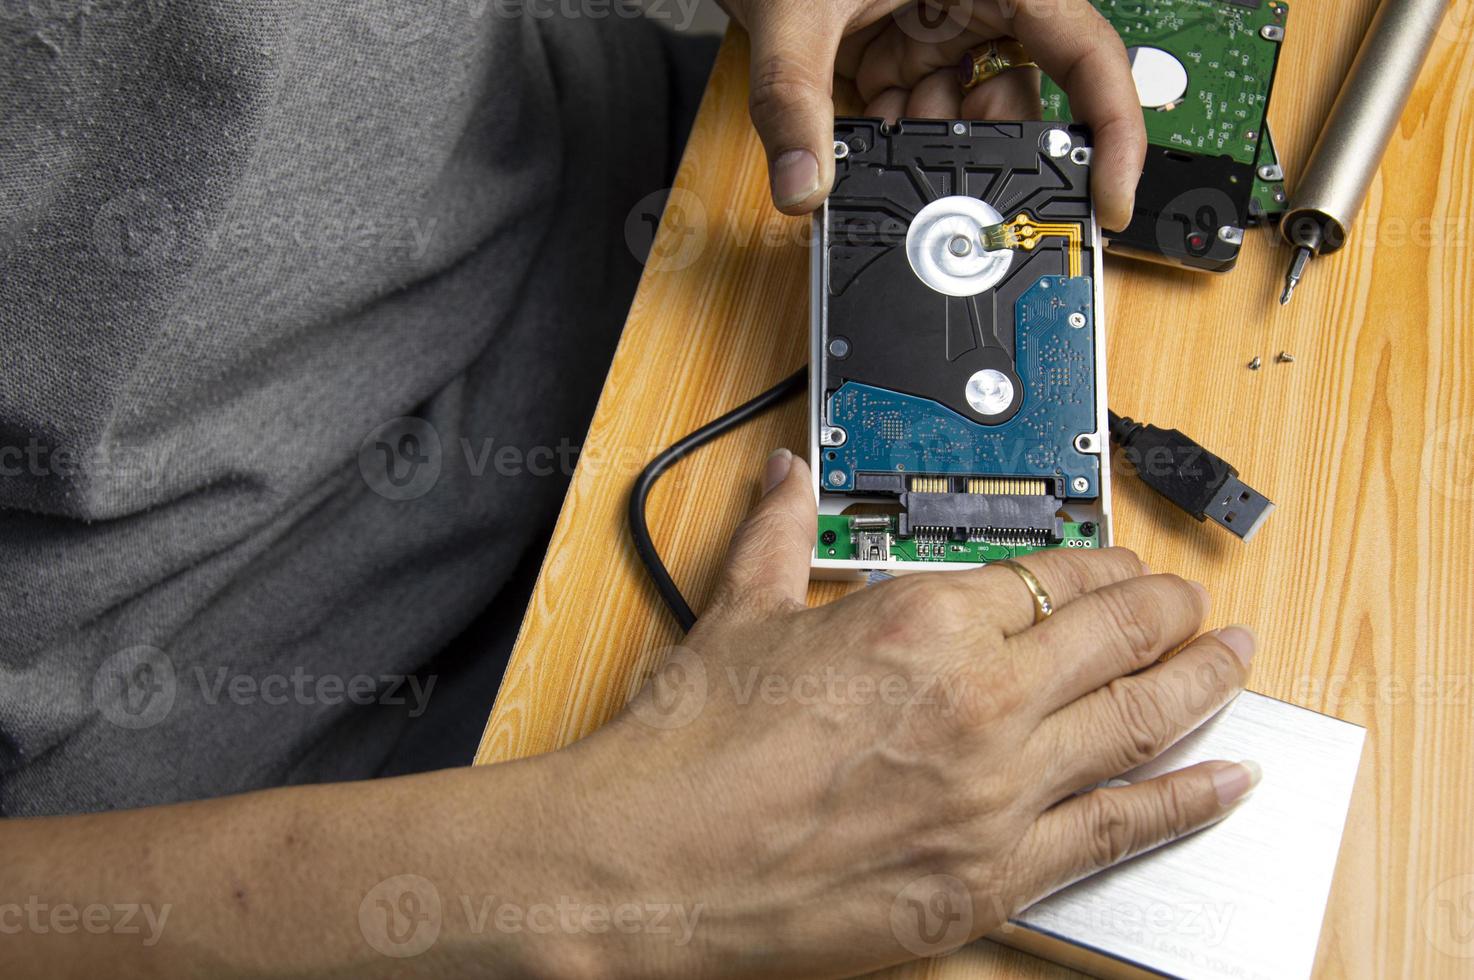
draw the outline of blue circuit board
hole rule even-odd
[[[852,490],[855,472],[887,472],[934,475],[974,475],[1063,478],[1068,489],[1076,478],[1085,478],[1090,488],[1084,492],[1068,490],[1071,497],[1093,497],[1098,493],[1101,457],[1075,450],[1076,435],[1097,431],[1096,417],[1093,283],[1090,277],[1045,276],[1020,296],[1015,308],[1015,364],[1025,388],[1021,409],[1010,421],[993,427],[977,423],[934,401],[865,384],[845,381],[829,398],[827,422],[846,431],[845,444],[823,450],[822,483],[830,491]],[[1068,320],[1075,312],[1083,315],[1072,325]]]

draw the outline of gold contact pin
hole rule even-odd
[[[949,478],[942,476],[912,476],[909,480],[909,489],[914,492],[929,493],[945,493],[949,491]]]
[[[968,478],[967,483],[967,492],[975,494],[1000,494],[1041,496],[1048,493],[1047,480],[1026,478],[986,478]]]

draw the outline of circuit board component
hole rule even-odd
[[[1109,240],[1111,249],[1210,271],[1228,271],[1236,262],[1246,226],[1276,217],[1284,207],[1283,175],[1265,124],[1273,82],[1290,9],[1283,0],[1093,0],[1096,7],[1119,33],[1130,58],[1150,144],[1132,223]],[[1040,85],[1043,118],[1067,122],[1071,117],[1067,96],[1047,76]]]
[[[984,227],[980,231],[980,239],[985,250],[1016,249],[1031,251],[1039,246],[1046,238],[1057,237],[1065,239],[1068,258],[1067,275],[1072,278],[1082,277],[1081,253],[1082,229],[1078,222],[1043,223],[1037,222],[1027,212],[1021,212],[1009,221]]]
[[[1065,522],[1060,540],[1052,544],[1013,538],[1001,531],[979,531],[961,540],[933,532],[923,532],[903,538],[896,531],[894,517],[880,517],[886,523],[880,528],[873,527],[867,531],[854,524],[862,518],[842,515],[820,515],[818,557],[841,561],[863,561],[868,564],[891,562],[930,562],[972,565],[1021,557],[1046,547],[1101,548],[1099,527],[1091,522]]]
[[[957,408],[891,388],[845,380],[829,399],[827,414],[832,445],[821,456],[821,475],[824,488],[836,491],[901,486],[900,477],[911,474],[982,475],[1064,482],[1085,497],[1099,484],[1101,461],[1096,445],[1083,452],[1077,436],[1096,432],[1096,381],[1093,321],[1093,283],[1089,278],[1041,276],[1016,300],[1012,318],[1016,373],[1029,397],[1009,419],[987,426]]]

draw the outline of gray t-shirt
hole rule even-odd
[[[669,173],[679,113],[673,106],[674,41],[623,7],[526,5],[497,0],[92,0],[0,5],[0,813],[30,815],[134,806],[381,771],[404,725],[438,692],[416,677],[490,603],[554,517],[639,272],[638,249]]]

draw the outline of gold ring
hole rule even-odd
[[[1031,593],[1035,607],[1034,625],[1036,625],[1051,616],[1054,610],[1053,602],[1035,574],[1025,566],[1013,560],[1003,560],[990,563],[995,566],[1006,567],[1017,573]]]
[[[995,77],[1007,70],[1018,68],[1038,68],[1021,43],[1012,39],[999,39],[987,43],[968,52],[959,64],[959,79],[963,91],[967,92],[983,82]]]

